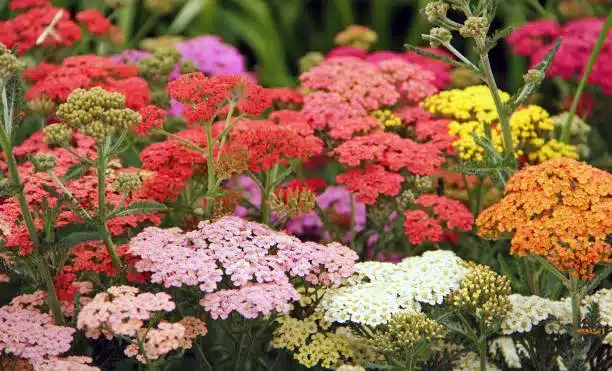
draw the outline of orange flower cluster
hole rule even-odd
[[[495,238],[506,232],[513,232],[511,253],[517,253],[521,256],[531,253],[543,256],[561,271],[588,279],[592,278],[595,264],[612,262],[612,246],[606,242],[606,237],[612,234],[612,174],[569,158],[559,158],[550,160],[537,166],[530,166],[518,172],[508,181],[504,197],[501,201],[484,211],[477,219],[480,236]]]

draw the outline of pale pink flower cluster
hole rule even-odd
[[[152,281],[163,284],[167,287],[184,285],[191,286],[199,285],[200,289],[208,293],[201,302],[214,318],[226,318],[233,310],[249,318],[273,312],[287,312],[290,304],[299,297],[289,279],[299,277],[311,284],[331,286],[339,284],[353,273],[353,264],[358,258],[355,252],[337,243],[323,245],[311,242],[303,243],[299,239],[271,229],[264,225],[229,216],[213,222],[202,222],[196,230],[183,234],[177,233],[176,229],[166,230],[153,227],[147,228],[130,242],[130,253],[141,259],[135,266],[139,272],[152,272]],[[218,285],[222,281],[231,287],[219,289]]]
[[[69,350],[75,329],[55,325],[52,317],[47,313],[42,313],[38,307],[44,302],[45,295],[41,291],[32,294],[15,297],[11,303],[0,308],[0,353],[10,353],[16,356],[27,360],[35,366],[61,354]]]
[[[436,76],[432,71],[425,69],[416,64],[409,63],[402,59],[395,58],[382,61],[378,65],[381,71],[385,73],[389,81],[393,83],[400,95],[402,103],[414,104],[433,94],[437,93],[438,89],[434,83]]]
[[[80,293],[79,300],[79,306],[82,307],[88,303],[93,299],[87,295],[93,291],[93,283],[88,281],[77,281],[70,284],[78,289],[76,290]],[[68,317],[72,317],[74,314],[75,305],[74,300],[60,300],[60,304],[61,308],[63,314]]]
[[[167,293],[140,293],[138,288],[127,286],[113,286],[105,292],[97,294],[92,300],[83,307],[79,313],[77,321],[77,328],[84,331],[87,337],[96,339],[103,335],[110,340],[114,334],[126,336],[134,336],[143,326],[145,321],[151,319],[154,313],[162,311],[169,312],[175,309],[175,305]]]
[[[101,370],[97,367],[87,365],[93,361],[90,357],[84,356],[68,356],[70,357],[58,358],[53,358],[45,361],[39,365],[38,364],[35,368],[36,371],[97,371]]]
[[[157,327],[148,330],[142,329],[139,333],[139,337],[143,343],[143,349],[146,356],[140,353],[138,345],[135,343],[128,345],[124,351],[127,356],[134,357],[140,362],[145,364],[158,359],[162,356],[172,351],[180,348],[191,347],[191,341],[185,338],[185,327],[179,323],[160,322]]]

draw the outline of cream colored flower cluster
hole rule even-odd
[[[344,323],[349,321],[374,327],[388,322],[392,315],[403,310],[420,310],[420,303],[435,305],[441,304],[450,293],[460,287],[461,280],[469,270],[462,260],[450,251],[429,251],[418,257],[410,257],[397,264],[374,262],[359,263],[355,265],[356,274],[348,280],[348,284],[342,287],[328,290],[321,301],[319,309],[324,312],[324,317],[328,322]]]

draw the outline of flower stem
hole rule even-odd
[[[121,259],[117,253],[109,231],[107,226],[106,205],[106,176],[107,160],[105,150],[106,146],[105,142],[99,141],[97,147],[97,154],[96,163],[98,179],[98,229],[111,259],[112,265],[119,273],[122,267],[122,263]]]
[[[480,366],[480,371],[486,371],[487,367],[487,345],[486,328],[486,324],[482,318],[480,321],[480,340],[478,346],[479,346]]]
[[[65,321],[56,292],[52,276],[41,248],[38,233],[35,226],[34,220],[24,193],[24,187],[19,174],[17,164],[13,152],[11,138],[6,135],[4,128],[0,128],[0,143],[3,149],[12,187],[15,193],[15,197],[19,204],[21,213],[29,235],[33,245],[33,252],[35,256],[39,271],[45,286],[47,294],[47,300],[54,317],[56,324],[63,325]],[[5,111],[8,106],[5,105]]]
[[[268,201],[270,194],[273,190],[275,184],[278,171],[278,163],[270,170],[265,173],[265,177],[264,186],[262,190],[261,213],[262,223],[268,225],[270,217],[270,206]]]
[[[582,298],[581,297],[579,286],[579,278],[573,275],[570,278],[570,286],[569,288],[571,300],[572,318],[572,329],[571,331],[573,348],[575,352],[575,356],[578,356],[578,353],[580,345],[580,335],[578,331],[581,327],[581,309],[580,307]]]
[[[502,101],[491,67],[490,61],[487,53],[480,54],[480,66],[484,75],[484,79],[490,90],[497,110],[502,129],[502,134],[504,146],[504,154],[506,158],[515,159],[510,124],[510,114],[507,110],[505,105]]]
[[[576,92],[566,121],[564,124],[560,141],[564,143],[568,142],[570,136],[572,123],[582,94],[588,82],[588,79],[600,53],[609,31],[612,26],[612,11],[610,11],[599,35],[590,57]]]

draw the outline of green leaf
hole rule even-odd
[[[561,45],[562,41],[562,37],[559,37],[555,42],[555,43],[548,53],[545,55],[541,62],[540,62],[533,67],[533,68],[538,70],[540,71],[545,75],[548,70],[549,69],[556,54]]]
[[[80,177],[89,169],[89,165],[81,162],[76,164],[69,167],[66,172],[61,178],[62,182],[67,182],[76,179]]]
[[[70,248],[79,244],[86,242],[100,240],[103,238],[98,232],[94,231],[84,231],[82,232],[73,232],[59,240],[56,244],[59,248]]]
[[[405,48],[418,54],[427,57],[445,62],[459,68],[470,68],[466,65],[458,61],[443,55],[441,55],[424,50],[423,50],[418,47],[409,44],[405,44]]]
[[[510,35],[513,31],[515,27],[507,27],[500,30],[497,30],[487,41],[485,46],[485,50],[489,51],[496,47],[499,41],[500,40],[505,38]]]
[[[117,208],[110,213],[108,217],[109,219],[114,218],[121,217],[129,215],[142,214],[148,214],[166,211],[167,207],[163,204],[158,202],[152,201],[136,201],[130,205]]]
[[[6,107],[2,107],[4,111],[4,118],[7,122],[5,124],[7,135],[13,141],[16,130],[12,129],[17,126],[18,122],[17,114],[22,111],[25,106],[25,101],[24,97],[25,91],[23,84],[19,76],[11,76],[6,83],[4,88],[6,93]],[[4,106],[4,99],[3,101],[3,106]]]
[[[208,4],[213,3],[214,8],[214,1],[208,0],[188,0],[183,6],[174,19],[168,30],[168,34],[179,34],[183,32],[189,25],[198,15],[203,8],[207,10]]]

